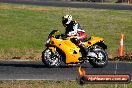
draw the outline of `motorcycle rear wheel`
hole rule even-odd
[[[48,48],[46,49],[42,52],[42,61],[46,66],[51,67],[59,67],[61,65],[62,59],[61,54],[60,56],[59,52],[55,51],[55,53],[54,53],[49,49]]]
[[[108,55],[105,50],[104,50],[101,48],[97,48],[93,50],[96,54],[97,56],[97,58],[95,58],[89,59],[89,63],[94,67],[97,68],[101,68],[105,67],[108,63]]]

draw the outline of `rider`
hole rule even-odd
[[[65,34],[67,36],[74,36],[76,37],[70,40],[79,47],[80,47],[80,50],[81,48],[86,55],[87,52],[87,47],[86,49],[85,45],[83,45],[81,41],[87,38],[87,36],[84,30],[83,30],[78,22],[72,20],[72,16],[70,15],[64,15],[62,18],[62,23],[65,28],[66,28],[65,31],[66,29]]]

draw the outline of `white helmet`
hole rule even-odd
[[[64,15],[62,18],[62,23],[65,27],[68,23],[69,25],[72,20],[72,15]]]

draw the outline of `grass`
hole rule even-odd
[[[74,81],[38,81],[40,80],[36,81],[17,81],[13,80],[15,81],[0,81],[0,87],[3,88],[98,88],[96,87],[101,88],[131,88],[132,86],[132,82],[129,84],[106,84],[108,85],[104,84],[86,84],[82,86],[76,83],[78,82]]]
[[[58,29],[62,33],[64,32],[64,28],[61,23],[61,17],[65,14],[69,14],[73,15],[73,19],[79,21],[79,22],[86,31],[89,36],[93,36],[92,35],[96,36],[103,37],[105,41],[108,46],[108,51],[111,57],[116,54],[119,44],[119,37],[120,33],[123,33],[125,38],[124,39],[124,52],[128,52],[129,50],[131,53],[132,48],[131,43],[132,45],[132,34],[131,36],[132,30],[132,11],[128,10],[113,10],[99,9],[79,8],[54,7],[46,6],[20,5],[14,4],[0,3],[0,57],[7,58],[13,57],[18,55],[21,56],[25,55],[30,52],[30,50],[34,52],[40,53],[39,57],[40,56],[44,46],[44,42],[45,42],[50,31],[54,29]],[[23,55],[19,54],[23,51]]]

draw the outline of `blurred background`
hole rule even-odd
[[[94,2],[97,3],[95,2],[100,3],[130,3],[128,4],[132,3],[132,0],[46,0],[49,1],[72,1],[85,2]],[[41,1],[42,1],[43,0],[41,0]]]

